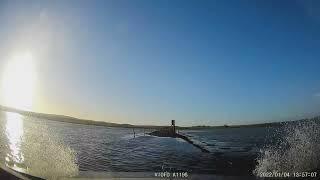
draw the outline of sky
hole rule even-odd
[[[34,93],[32,111],[67,115],[81,118],[120,123],[159,125],[169,124],[171,119],[175,119],[178,126],[201,125],[245,124],[291,120],[318,115],[320,106],[320,3],[316,1],[249,1],[224,1],[212,0],[192,1],[166,0],[152,1],[148,0],[86,1],[11,1],[1,0],[0,5],[0,70],[4,70],[12,54],[20,54],[26,51],[32,54],[36,79],[33,89]],[[4,100],[0,99],[2,105]]]

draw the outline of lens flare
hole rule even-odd
[[[36,74],[35,76],[35,71],[33,58],[31,52],[26,52],[24,53],[16,54],[13,58],[9,60],[7,65],[3,72],[2,81],[2,96],[3,102],[5,106],[13,107],[18,109],[27,110],[31,110],[33,101],[34,89]]]

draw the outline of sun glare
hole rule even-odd
[[[3,72],[2,81],[2,85],[1,92],[4,105],[7,106],[25,110],[31,110],[32,106],[34,90],[35,80],[35,72],[33,58],[31,53],[27,52],[14,55],[13,58],[9,59],[8,63]]]

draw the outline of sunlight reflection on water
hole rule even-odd
[[[21,115],[16,113],[6,112],[6,135],[8,139],[10,152],[7,153],[6,160],[6,164],[8,165],[12,165],[16,168],[16,163],[20,163],[19,164],[23,163],[24,159],[23,153],[22,153],[21,149],[21,145],[23,134],[23,120]]]
[[[56,179],[59,177],[72,177],[78,175],[79,171],[76,162],[76,154],[69,146],[65,145],[61,139],[55,134],[51,133],[44,119],[37,119],[33,117],[22,115],[12,112],[0,112],[0,166],[2,164],[19,172],[25,173],[36,177],[40,177],[46,179]]]

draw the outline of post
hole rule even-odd
[[[134,137],[135,139],[135,131],[133,127],[133,131]]]

